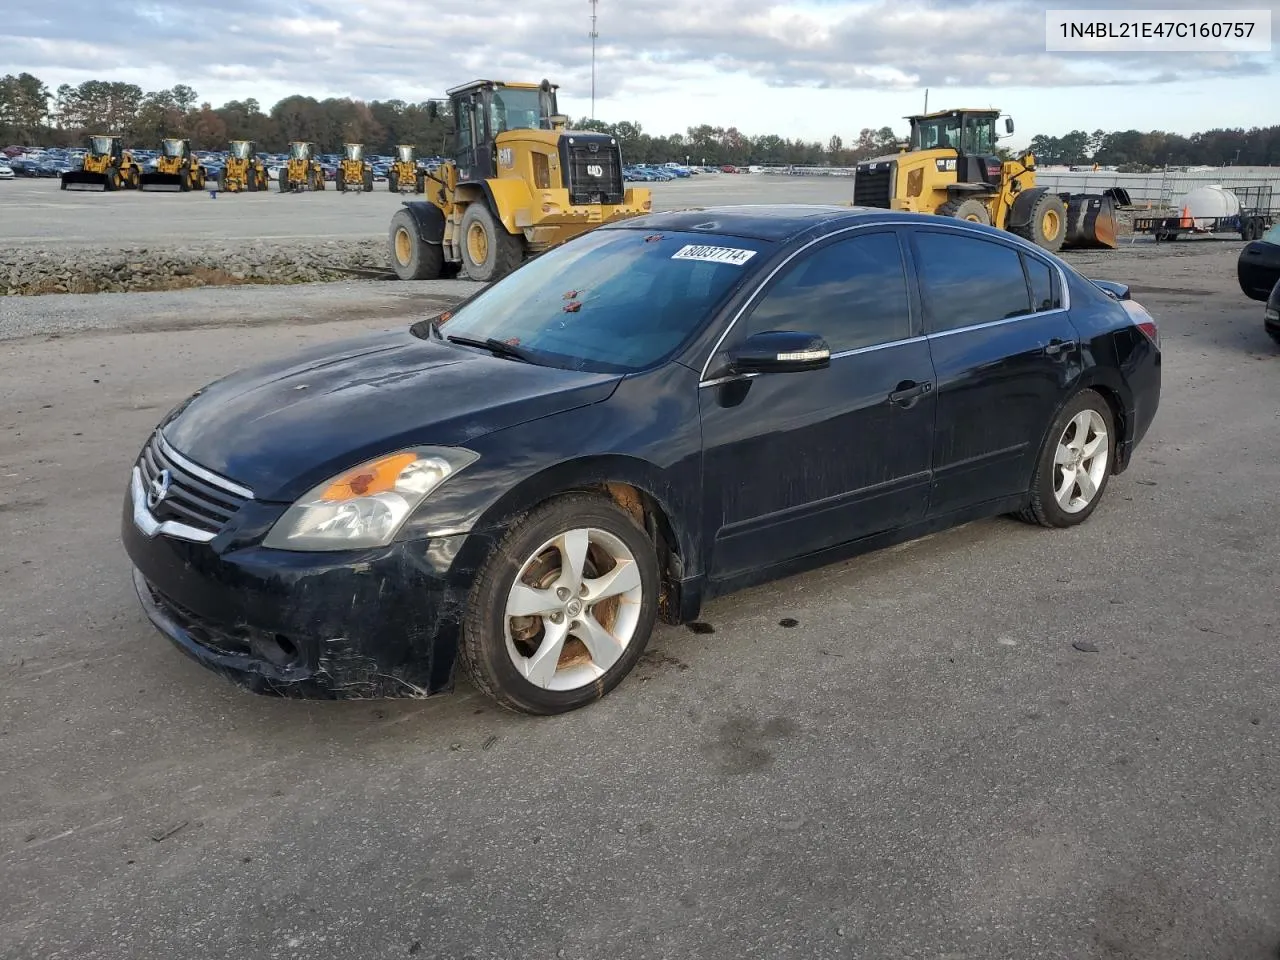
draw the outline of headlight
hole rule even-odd
[[[446,479],[478,459],[476,452],[456,447],[426,447],[407,450],[380,457],[349,470],[316,487],[297,500],[272,527],[263,543],[264,547],[300,551],[348,550],[385,546],[392,541],[407,518]]]

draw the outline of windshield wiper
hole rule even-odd
[[[452,335],[444,338],[451,342],[461,345],[477,347],[488,350],[494,354],[528,363],[536,363],[530,353],[521,348],[501,340],[491,337],[484,340],[462,336]]]

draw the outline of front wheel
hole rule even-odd
[[[1067,527],[1081,523],[1090,516],[1101,500],[1113,468],[1115,443],[1115,420],[1108,402],[1094,390],[1086,389],[1072,398],[1057,416],[1038,458],[1031,486],[1029,503],[1019,516],[1026,521],[1049,527]]]
[[[462,259],[468,278],[476,281],[487,282],[499,280],[518,267],[523,259],[524,247],[523,236],[513,236],[482,200],[468,205],[460,221]]]
[[[476,687],[509,709],[546,716],[577,709],[606,695],[627,675],[644,651],[656,621],[660,577],[653,542],[628,514],[603,497],[572,493],[540,505],[511,529],[490,556],[470,593],[459,659]]]
[[[1055,193],[1045,193],[1036,198],[1031,211],[1030,220],[1027,224],[1011,231],[1050,252],[1056,253],[1062,248],[1066,236],[1067,214],[1066,203]]]

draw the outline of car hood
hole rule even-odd
[[[317,346],[282,359],[240,371],[205,387],[170,415],[162,430],[170,445],[190,460],[252,489],[260,501],[290,501],[341,471],[376,456],[413,444],[462,445],[488,433],[604,400],[612,393],[622,376],[560,369],[495,357],[483,351],[421,339],[404,330],[370,335]]]

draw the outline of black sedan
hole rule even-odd
[[[1266,301],[1280,278],[1280,223],[1270,228],[1258,239],[1247,244],[1241,252],[1237,264],[1238,281],[1243,293],[1250,298],[1261,301]]]
[[[166,416],[139,454],[125,499],[122,531],[141,604],[155,625],[190,656],[254,691],[321,697],[423,696],[449,690],[459,668],[504,706],[542,715],[577,708],[609,692],[639,659],[657,621],[692,622],[708,598],[970,520],[1009,512],[1046,527],[1069,527],[1088,519],[1147,431],[1160,402],[1161,356],[1155,323],[1120,284],[1089,281],[1058,259],[1008,233],[948,218],[831,206],[742,206],[654,214],[598,228],[536,258],[449,312],[406,328],[327,345],[229,376],[201,390]]]

